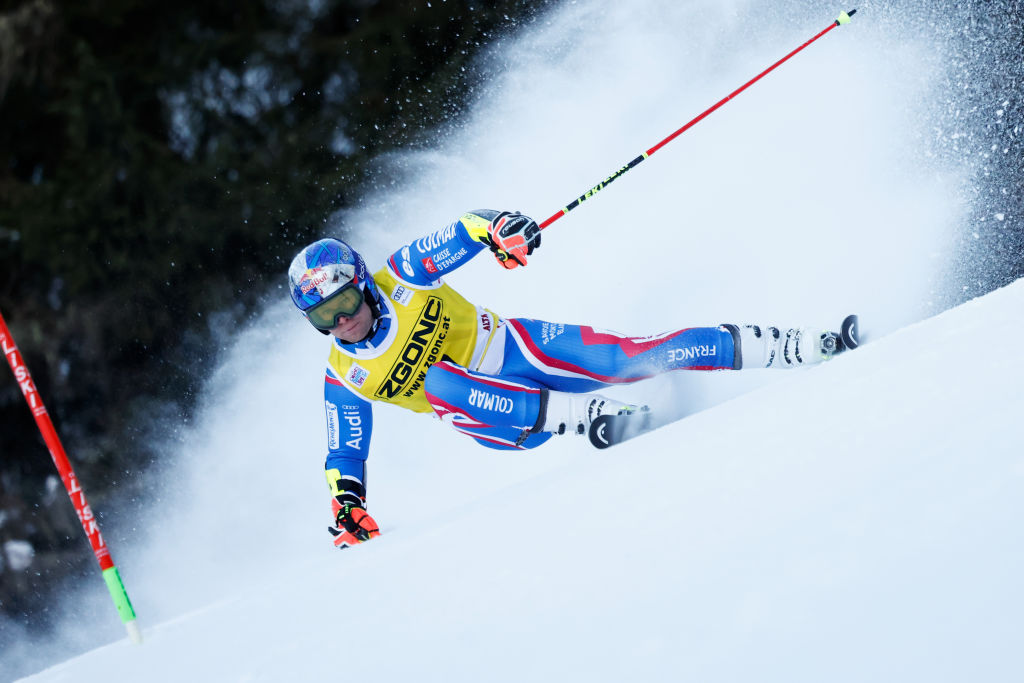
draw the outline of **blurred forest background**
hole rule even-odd
[[[187,424],[196,394],[231,331],[261,310],[267,296],[279,296],[288,261],[302,245],[322,236],[326,216],[352,202],[370,172],[368,160],[390,149],[431,144],[431,131],[459,114],[474,96],[467,65],[482,46],[530,27],[548,2],[516,0],[267,0],[263,2],[96,0],[2,0],[0,4],[0,306],[101,522],[108,500],[133,500],[155,485],[141,476],[155,459],[146,430],[156,415]],[[15,617],[46,610],[47,591],[64,576],[96,571],[94,559],[17,384],[5,363],[0,378],[0,610]]]
[[[473,105],[474,87],[487,73],[469,66],[480,48],[529,28],[555,0],[266,0],[244,3],[213,0],[155,3],[136,0],[0,0],[0,305],[101,522],[109,502],[143,500],[147,489],[160,485],[142,476],[159,455],[150,449],[152,424],[188,424],[201,385],[233,330],[260,312],[270,296],[277,297],[288,261],[299,247],[321,235],[327,215],[352,203],[373,179],[372,159],[391,149],[432,145],[435,131]],[[1010,282],[1024,274],[1024,202],[1021,197],[1024,70],[1022,2],[975,2],[920,5],[930,18],[943,13],[956,60],[949,72],[946,126],[931,143],[974,171],[971,217],[949,275],[952,305]],[[0,369],[0,612],[45,629],[48,592],[65,577],[95,573],[95,562],[13,376]]]

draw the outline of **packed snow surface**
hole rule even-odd
[[[484,449],[435,420],[385,405],[377,408],[368,483],[370,507],[384,534],[371,543],[339,553],[329,544],[329,500],[322,474],[325,439],[321,378],[328,345],[283,300],[237,337],[223,365],[209,381],[198,421],[167,445],[167,466],[153,474],[153,497],[111,547],[143,625],[145,644],[129,645],[99,579],[61,597],[68,621],[54,638],[11,647],[9,657],[27,674],[90,650],[31,677],[32,681],[535,680],[866,681],[1019,680],[1024,468],[1021,385],[1022,283],[940,314],[944,269],[963,213],[961,173],[928,152],[928,103],[942,83],[942,44],[902,32],[866,9],[550,227],[527,268],[505,273],[485,253],[447,280],[469,299],[503,314],[593,325],[639,335],[724,322],[835,326],[846,313],[859,312],[868,341],[862,349],[810,370],[672,374],[608,393],[649,403],[660,415],[683,418],[620,447],[597,452],[581,439],[560,438],[530,453],[503,454]],[[570,2],[516,41],[507,40],[477,67],[488,75],[471,113],[424,150],[379,159],[380,181],[352,211],[332,217],[327,233],[347,236],[374,265],[397,247],[451,222],[467,208],[510,208],[544,219],[828,24],[831,13],[796,3],[640,0],[634,3]]]
[[[1024,555],[1020,517],[1024,495],[1024,398],[1019,390],[1024,363],[983,342],[1024,336],[1024,281],[878,340],[812,370],[791,372],[784,379],[604,452],[580,444],[509,458],[479,452],[505,474],[475,498],[472,482],[418,472],[419,504],[400,511],[388,502],[375,505],[385,533],[372,543],[338,553],[300,527],[292,532],[309,540],[303,551],[275,554],[257,582],[222,588],[217,601],[147,629],[144,645],[116,642],[32,677],[31,681],[166,681],[200,680],[247,681],[323,680],[352,675],[363,681],[682,680],[716,681],[1015,680],[1021,674],[1020,625]],[[261,528],[273,511],[256,502],[238,536],[269,549],[292,546]],[[424,439],[447,464],[460,443],[440,425],[427,423],[418,435],[402,434],[396,440]],[[401,475],[390,467],[374,485],[407,487],[389,480]],[[181,590],[181,581],[167,579],[167,592]],[[403,429],[399,414],[386,428]]]

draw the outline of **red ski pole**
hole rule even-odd
[[[142,640],[135,613],[117,569],[100,531],[98,522],[87,501],[44,404],[38,393],[30,374],[3,318],[0,313],[0,350],[6,358],[12,369],[26,401],[30,408],[92,548],[113,601],[132,641],[138,643]]]
[[[544,229],[634,167],[653,154],[659,149],[711,114],[723,105],[812,43],[833,29],[840,25],[848,23],[857,10],[853,9],[848,12],[842,12],[834,22],[746,83],[709,108],[639,156],[634,159],[559,211],[540,223],[539,228]]]

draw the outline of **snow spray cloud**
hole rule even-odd
[[[646,334],[681,326],[751,321],[830,325],[855,310],[877,335],[921,318],[935,308],[934,291],[962,208],[957,202],[961,178],[924,153],[930,116],[922,107],[943,77],[940,42],[892,32],[897,24],[861,8],[852,24],[829,35],[545,232],[543,247],[527,268],[508,273],[481,257],[448,279],[465,296],[506,316],[527,316]],[[428,150],[390,155],[378,161],[380,187],[368,186],[358,207],[332,218],[336,234],[344,231],[374,264],[400,244],[449,223],[467,208],[514,208],[542,218],[572,199],[827,24],[837,13],[795,2],[637,0],[629,3],[567,2],[528,35],[500,40],[476,66],[471,113],[442,131]],[[327,500],[320,470],[325,445],[321,381],[326,343],[292,312],[283,298],[242,336],[208,386],[198,422],[166,450],[174,465],[159,476],[159,497],[138,526],[145,539],[124,551],[123,570],[143,627],[258,586],[268,566],[337,560],[326,539]],[[423,416],[385,408],[376,412],[370,495],[386,533],[390,524],[413,526],[431,481],[445,485],[453,504],[587,449],[581,439],[522,458],[500,458]],[[99,644],[119,637],[104,594],[64,599],[85,605],[54,643]],[[691,410],[743,389],[737,374],[717,373],[712,377],[686,376]],[[655,381],[625,390],[653,402],[678,385]],[[47,642],[33,648],[35,667],[68,655],[68,649]],[[433,446],[429,456],[410,457],[425,441]]]
[[[943,76],[931,41],[889,40],[890,26],[862,10],[851,25],[828,36],[675,141],[661,153],[546,231],[543,254],[509,286],[481,260],[451,277],[453,283],[471,282],[472,296],[505,314],[577,319],[618,329],[656,331],[677,323],[702,324],[762,318],[830,324],[839,312],[856,309],[871,319],[875,333],[892,329],[934,311],[934,275],[943,267],[958,213],[955,169],[940,168],[921,143],[932,120],[924,105]],[[545,217],[785,53],[832,18],[798,3],[775,3],[769,12],[754,2],[647,2],[624,7],[579,2],[552,16],[546,29],[494,50],[479,66],[478,106],[430,151],[395,155],[384,161],[404,179],[400,189],[388,184],[364,197],[366,209],[345,213],[343,222],[378,258],[401,241],[449,222],[465,208],[500,205]],[[659,306],[606,304],[618,287]],[[391,228],[379,229],[383,215]]]
[[[865,3],[865,8],[886,25],[886,33],[895,39],[936,45],[930,97],[925,101],[903,103],[915,106],[929,122],[915,130],[917,141],[931,162],[922,166],[922,170],[931,170],[937,162],[957,168],[963,180],[957,189],[961,210],[955,238],[955,257],[944,276],[944,307],[973,298],[1024,276],[1024,195],[1019,184],[1024,172],[1024,102],[1020,96],[1024,73],[1024,45],[1019,38],[1024,30],[1024,13],[1018,0],[975,1],[959,3],[933,3],[920,0],[904,0],[900,2]]]
[[[546,231],[543,250],[527,270],[502,279],[483,258],[448,278],[455,287],[503,314],[591,324],[636,334],[654,333],[680,326],[750,321],[835,326],[843,314],[857,310],[876,337],[938,310],[947,299],[941,281],[964,210],[962,170],[935,156],[928,140],[937,115],[928,105],[945,84],[943,42],[908,29],[904,16],[860,10],[852,22],[809,48]],[[365,197],[366,210],[347,213],[341,222],[381,254],[414,235],[447,223],[463,209],[480,206],[508,207],[544,218],[793,48],[834,18],[802,3],[706,2],[671,3],[649,0],[638,4],[575,3],[551,18],[547,29],[496,47],[479,66],[478,105],[429,152],[395,155],[388,163],[404,179],[401,192],[385,186]],[[673,377],[670,384],[687,394],[685,410],[707,406],[767,379],[748,376]],[[388,215],[392,230],[379,231],[380,215]]]

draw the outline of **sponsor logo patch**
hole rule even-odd
[[[505,414],[510,414],[514,408],[514,404],[513,400],[507,397],[475,389],[470,389],[469,404],[480,408]]]
[[[433,261],[431,257],[426,257],[421,260],[422,264],[428,273],[433,274],[437,274],[438,270]]]
[[[306,294],[323,284],[327,281],[330,276],[323,268],[308,269],[301,282],[300,288],[302,294]]]
[[[413,296],[413,292],[404,286],[398,285],[391,294],[391,298],[398,303],[404,306],[407,306]]]
[[[443,300],[436,296],[429,296],[426,304],[421,311],[399,356],[376,391],[375,398],[386,400],[393,398],[400,393],[408,397],[421,388],[427,369],[440,359],[442,348],[450,327],[450,318],[443,315]]]
[[[329,401],[325,401],[326,406],[327,420],[328,446],[330,450],[336,450],[340,447],[339,420],[339,415],[337,406]]]
[[[346,409],[343,414],[343,418],[348,426],[348,438],[345,443],[348,446],[357,450],[361,448],[361,441],[363,436],[363,432],[361,424],[361,416],[358,409],[353,409],[349,406],[345,406]]]
[[[546,345],[565,331],[565,324],[555,324],[543,322],[541,326],[541,330],[542,344]]]
[[[411,261],[410,246],[406,246],[401,249],[402,271],[409,277],[414,277],[415,273],[410,261]]]
[[[668,362],[679,362],[699,358],[713,357],[717,355],[717,345],[698,345],[685,348],[668,349]]]
[[[418,250],[422,254],[426,254],[438,248],[443,244],[453,239],[456,234],[456,224],[451,224],[445,228],[419,240],[415,244]]]
[[[369,376],[369,372],[357,364],[353,362],[346,376],[346,380],[355,386],[361,388],[365,383]]]

